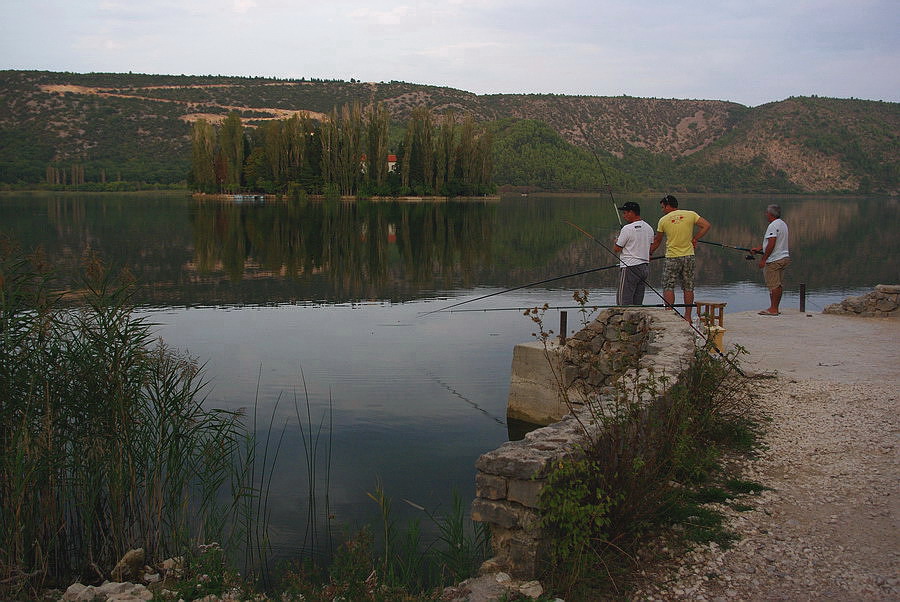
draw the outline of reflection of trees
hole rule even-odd
[[[3,203],[3,232],[29,250],[41,247],[60,275],[59,286],[68,286],[86,249],[99,253],[113,270],[127,266],[141,284],[136,301],[155,305],[277,303],[311,300],[338,302],[373,299],[397,301],[429,297],[435,292],[482,286],[505,288],[613,263],[615,258],[564,221],[582,226],[610,247],[618,225],[609,200],[596,195],[506,198],[502,203],[467,203],[331,202],[246,204],[194,202],[181,195],[54,195],[8,196]],[[793,264],[787,276],[789,291],[806,282],[810,290],[870,287],[881,282],[899,282],[896,234],[900,204],[896,199],[776,197],[791,228]],[[774,198],[683,196],[682,204],[709,219],[713,226],[707,239],[742,246],[759,246],[766,224],[762,211]],[[755,262],[747,262],[742,252],[700,244],[697,281],[699,287],[744,281],[763,283]],[[563,288],[612,287],[616,269],[553,283]],[[656,198],[616,198],[641,202],[647,222],[654,226],[660,214]],[[657,286],[663,265],[653,262],[650,281]]]
[[[489,263],[493,207],[484,203],[306,202],[257,204],[199,203],[192,214],[195,244],[195,264],[198,272],[208,275],[221,270],[234,282],[253,277],[283,276],[303,284],[319,284],[298,291],[301,298],[308,299],[312,290],[330,300],[386,299],[425,288],[443,288],[461,280],[466,284],[479,266]]]

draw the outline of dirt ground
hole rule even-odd
[[[769,317],[747,312],[725,315],[725,345],[740,344],[748,350],[741,363],[753,380],[772,419],[765,441],[767,448],[757,457],[744,463],[744,478],[773,488],[746,501],[754,510],[740,512],[728,508],[729,526],[742,538],[728,550],[710,545],[673,560],[667,568],[646,577],[648,582],[634,597],[643,600],[900,600],[900,535],[897,521],[900,498],[898,386],[900,382],[900,319],[857,318],[786,310],[782,315]]]

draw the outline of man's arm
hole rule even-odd
[[[777,237],[774,236],[767,239],[765,249],[762,250],[762,257],[759,262],[758,265],[759,268],[764,268],[766,263],[767,258],[770,256],[774,249],[776,243]]]
[[[663,236],[663,232],[656,232],[655,236],[651,244],[650,249],[650,255],[652,255],[660,245],[662,241]]]
[[[697,232],[692,239],[692,245],[696,248],[697,243],[699,239],[703,237],[709,230],[711,226],[709,222],[702,217],[698,217],[696,224],[698,228]]]

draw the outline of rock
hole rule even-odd
[[[536,598],[540,597],[543,593],[543,589],[541,585],[538,581],[529,581],[519,586],[518,590],[521,594],[526,596],[530,598]]]
[[[162,568],[166,576],[171,577],[178,578],[183,574],[184,560],[180,555],[179,557],[170,558],[163,561]]]
[[[153,593],[144,586],[139,584],[116,582],[105,582],[99,586],[88,586],[78,583],[71,585],[64,594],[62,599],[67,602],[90,602],[95,601],[120,602],[143,601],[153,599]]]
[[[140,578],[145,562],[145,556],[143,548],[130,549],[122,558],[113,569],[110,574],[112,581],[121,582],[135,580]]]

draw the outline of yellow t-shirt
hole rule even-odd
[[[694,248],[691,241],[693,237],[695,224],[701,218],[696,212],[685,210],[674,210],[662,216],[658,222],[657,231],[666,234],[666,257],[677,257],[694,255]]]

